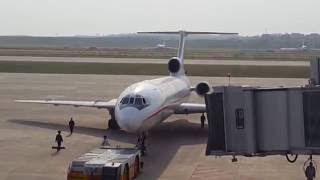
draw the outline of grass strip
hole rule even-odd
[[[129,63],[99,63],[77,62],[47,62],[25,61],[0,61],[0,72],[13,73],[35,73],[58,74],[97,74],[120,75],[168,75],[167,64],[153,64],[143,63],[139,64]],[[249,77],[272,78],[309,78],[309,67],[293,66],[269,66],[235,65],[202,65],[187,64],[185,67],[189,76],[197,76],[226,77],[228,73],[231,73],[232,77]]]

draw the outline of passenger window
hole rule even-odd
[[[235,112],[236,118],[236,128],[239,129],[244,129],[244,112],[242,108],[238,108],[238,110],[237,108]]]
[[[132,104],[134,103],[134,99],[135,98],[131,97],[129,103]]]
[[[142,105],[142,98],[136,98],[135,100],[135,104],[138,105]]]

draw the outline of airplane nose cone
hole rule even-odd
[[[141,126],[142,122],[142,118],[140,117],[139,116],[139,110],[133,107],[126,107],[116,112],[116,119],[118,123],[119,126],[124,130],[128,132],[137,132]]]

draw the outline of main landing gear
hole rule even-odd
[[[115,114],[114,109],[110,110],[109,111],[110,117],[111,117],[108,121],[108,128],[114,130],[119,130],[120,128],[116,120],[115,119]]]

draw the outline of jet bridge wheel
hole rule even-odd
[[[288,154],[287,152],[286,157],[287,161],[291,163],[297,162],[296,161],[298,157],[298,154]]]

